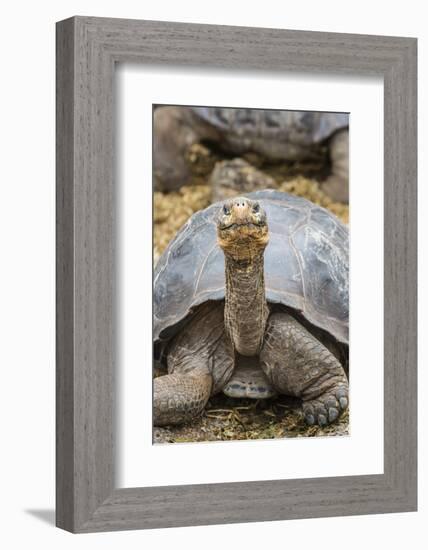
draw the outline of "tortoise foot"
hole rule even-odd
[[[158,427],[185,423],[190,421],[201,414],[207,403],[210,395],[212,384],[212,379],[211,375],[202,372],[195,375],[171,374],[166,375],[155,378],[153,384],[153,425]]]
[[[303,411],[305,422],[309,425],[314,425],[316,424],[322,427],[332,423],[337,420],[348,407],[349,400],[348,393],[348,388],[344,386],[338,386],[335,390],[327,392],[324,394],[314,399],[304,402],[303,407]]]

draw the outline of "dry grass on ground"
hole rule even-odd
[[[348,435],[348,416],[347,412],[335,423],[323,428],[316,426],[307,426],[304,422],[299,400],[284,396],[266,400],[232,399],[223,394],[219,394],[211,399],[202,416],[188,425],[160,428],[154,428],[154,443],[178,443],[204,441],[226,441],[306,437],[333,436],[339,436]]]

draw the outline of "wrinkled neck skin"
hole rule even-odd
[[[266,324],[269,312],[265,295],[264,268],[263,250],[250,259],[234,259],[230,254],[225,254],[226,280],[225,307],[225,323],[226,329],[236,351],[241,354],[247,356],[257,355],[260,351],[263,341]]]

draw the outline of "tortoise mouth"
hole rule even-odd
[[[264,222],[255,223],[253,222],[234,222],[227,225],[219,225],[219,230],[224,231],[222,230],[233,229],[237,229],[245,227],[250,229],[253,228],[255,229],[265,227],[267,224]]]
[[[224,226],[219,225],[218,230],[218,244],[224,253],[236,259],[249,259],[262,252],[268,244],[269,238],[267,223],[263,222],[258,223],[250,222],[234,222]]]

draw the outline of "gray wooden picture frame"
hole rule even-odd
[[[83,17],[74,17],[57,23],[57,401],[56,492],[57,526],[73,532],[85,532],[273,520],[376,513],[414,511],[417,507],[417,311],[416,300],[417,234],[416,208],[417,113],[416,38],[342,34]],[[380,75],[384,80],[384,293],[384,474],[378,475],[118,489],[114,484],[115,452],[114,398],[115,394],[115,208],[114,155],[114,69],[117,62],[128,62],[260,71],[334,72],[340,74]]]

